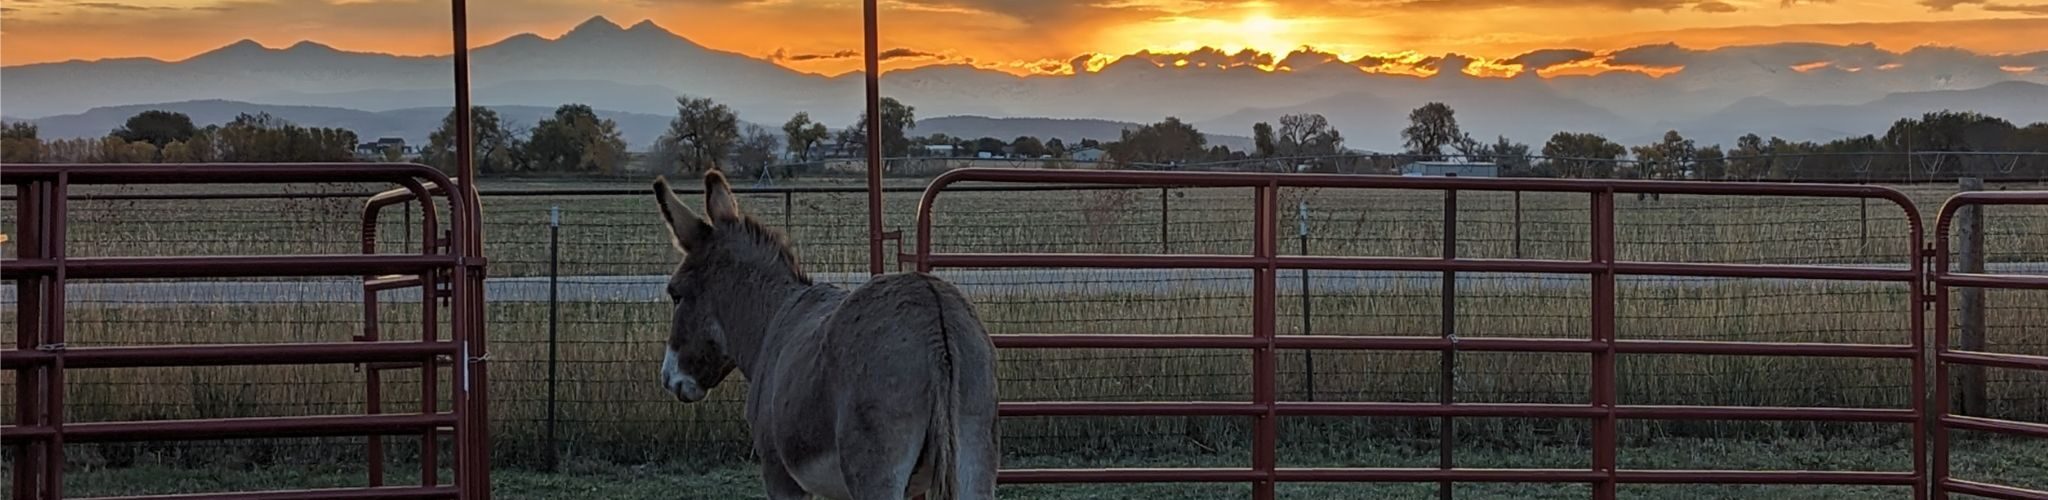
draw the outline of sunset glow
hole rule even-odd
[[[884,45],[928,55],[887,60],[885,70],[936,64],[967,64],[1019,74],[1066,74],[1098,70],[1128,53],[1186,53],[1209,47],[1232,56],[1248,49],[1273,60],[1249,64],[1267,70],[1290,53],[1306,46],[1349,62],[1369,57],[1363,71],[1403,74],[1434,74],[1435,68],[1416,66],[1424,58],[1456,54],[1471,61],[1462,71],[1473,76],[1505,77],[1531,70],[1509,59],[1532,50],[1565,48],[1599,52],[1669,42],[1696,49],[1801,41],[1835,44],[1869,43],[1894,52],[1932,43],[1992,54],[2048,50],[2048,16],[2031,15],[1981,2],[1956,2],[1939,10],[1914,0],[1839,0],[1831,2],[1624,0],[1585,2],[1378,0],[1239,1],[1133,0],[1094,2],[1039,0],[884,0]],[[344,50],[426,55],[448,53],[447,16],[443,3],[411,0],[26,0],[8,3],[0,16],[0,61],[7,66],[64,60],[139,57],[180,60],[245,38],[280,48],[308,38]],[[645,18],[705,46],[772,60],[797,70],[832,75],[858,69],[859,57],[788,57],[840,53],[860,47],[859,2],[844,0],[691,1],[656,3],[632,1],[498,0],[471,3],[472,43],[481,46],[523,32],[553,38],[595,14],[627,26]],[[1537,73],[1549,76],[1624,70],[1667,74],[1672,68],[1615,66],[1593,59],[1540,68]],[[1235,67],[1236,63],[1167,60],[1155,64],[1204,68]],[[1795,70],[1808,71],[1832,65],[1814,60]]]

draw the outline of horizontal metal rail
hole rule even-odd
[[[32,351],[0,350],[0,369],[20,369],[53,363],[62,358],[66,368],[125,368],[181,366],[236,366],[314,364],[342,364],[411,361],[415,363],[428,356],[456,356],[459,346],[452,342],[441,341],[435,342],[406,341],[376,343],[354,342],[324,343],[163,346],[85,347]]]
[[[354,436],[394,433],[418,433],[456,424],[456,416],[446,413],[428,415],[416,414],[230,418],[226,419],[67,423],[61,428],[65,442],[104,442],[237,439],[305,437]],[[49,426],[11,426],[0,426],[0,440],[10,443],[50,439],[56,435],[56,429]]]
[[[343,488],[304,490],[190,494],[155,495],[87,498],[82,500],[317,500],[420,500],[457,498],[461,490],[453,486],[412,486],[396,487],[387,486],[383,487]]]

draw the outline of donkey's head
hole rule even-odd
[[[661,374],[664,387],[685,403],[700,400],[737,367],[735,349],[756,347],[758,339],[733,337],[737,335],[758,335],[757,326],[766,320],[761,309],[764,292],[785,284],[809,284],[783,238],[742,213],[723,175],[715,170],[704,175],[706,212],[703,217],[686,207],[662,177],[654,182],[660,208],[682,261],[670,278],[666,291],[673,303],[672,323]]]

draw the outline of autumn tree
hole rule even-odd
[[[1440,158],[1445,147],[1454,147],[1467,137],[1460,129],[1455,116],[1455,111],[1447,105],[1440,102],[1431,102],[1412,111],[1409,116],[1410,125],[1401,132],[1407,152],[1420,157],[1425,160],[1434,160]]]
[[[523,170],[529,167],[523,163],[524,146],[514,133],[508,129],[496,111],[485,107],[472,106],[470,122],[474,144],[472,158],[478,171],[484,173],[505,173]],[[445,115],[441,126],[429,135],[429,142],[420,151],[423,162],[436,167],[445,172],[453,172],[457,169],[454,148],[457,112],[453,109]]]
[[[1119,162],[1132,163],[1163,163],[1201,160],[1208,154],[1206,137],[1193,126],[1174,117],[1167,117],[1164,121],[1122,131],[1120,140],[1108,146],[1108,153]]]
[[[625,158],[625,144],[614,120],[599,118],[589,106],[581,104],[567,104],[557,108],[552,116],[538,121],[526,145],[527,156],[537,170],[557,172],[587,172],[603,174],[614,173]]]
[[[1046,153],[1055,157],[1065,157],[1068,151],[1067,147],[1061,139],[1055,137],[1046,140],[1044,144],[1046,149]]]
[[[906,135],[907,131],[915,128],[915,108],[902,103],[893,98],[884,97],[880,103],[882,112],[881,123],[881,132],[883,155],[887,157],[899,157],[907,155],[910,144]],[[869,118],[864,110],[854,125],[850,129],[866,130]],[[866,136],[864,132],[858,135],[864,141]]]
[[[183,141],[193,136],[198,130],[187,114],[158,110],[147,110],[128,118],[123,127],[114,130],[109,134],[128,142],[146,142],[154,146],[160,147],[174,141]]]
[[[39,128],[32,123],[15,122],[0,125],[0,161],[12,163],[30,163],[42,161],[45,148],[39,136]]]
[[[1047,154],[1047,149],[1044,143],[1035,137],[1029,136],[1019,136],[1012,141],[1009,145],[1011,153],[1017,156],[1025,158],[1038,158]]]
[[[1254,147],[1256,156],[1263,158],[1271,157],[1277,155],[1278,147],[1275,136],[1275,132],[1271,124],[1264,122],[1259,122],[1254,125],[1253,130]]]
[[[787,122],[783,125],[782,129],[787,139],[788,150],[801,162],[809,162],[809,154],[812,147],[828,138],[830,134],[828,127],[821,123],[816,123],[812,121],[807,112],[798,112]]]
[[[1685,138],[1674,129],[1666,132],[1659,142],[1632,148],[1638,164],[1638,171],[1634,174],[1647,179],[1676,179],[1682,177],[1685,169],[1690,167],[1696,159],[1697,147],[1693,140]]]
[[[993,137],[984,137],[974,141],[972,149],[975,154],[979,154],[986,153],[992,156],[1001,156],[1005,154],[1008,147],[1008,143]]]
[[[343,162],[355,160],[355,149],[358,144],[356,133],[345,129],[300,126],[266,113],[249,114],[245,113],[219,128],[210,127],[202,133],[211,137],[211,148],[220,161],[231,162]]]
[[[1497,136],[1497,140],[1492,144],[1478,143],[1474,152],[1474,156],[1496,164],[1507,174],[1516,175],[1531,175],[1530,149],[1529,145],[1512,141],[1504,136]]]
[[[1574,178],[1612,178],[1615,161],[1627,152],[1626,148],[1597,134],[1588,133],[1560,132],[1553,135],[1542,149],[1542,153],[1547,159],[1547,167],[1561,177]]]
[[[673,161],[679,162],[682,171],[699,172],[718,167],[737,146],[741,138],[736,113],[726,106],[707,98],[695,98],[679,97],[677,116],[671,122],[669,130],[659,139],[659,147],[673,155]]]
[[[731,173],[736,176],[743,177],[765,176],[768,172],[768,168],[776,162],[776,152],[781,149],[780,139],[770,130],[750,124],[745,130],[740,141],[736,146],[735,170]]]
[[[1722,147],[1717,144],[1697,149],[1695,153],[1695,167],[1692,172],[1692,178],[1698,180],[1712,180],[1724,178],[1727,174],[1727,164]]]

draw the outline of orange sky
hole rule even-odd
[[[1078,54],[1194,49],[1203,46],[1281,53],[1304,44],[1351,57],[1409,52],[1428,55],[1454,53],[1495,61],[1538,48],[1570,48],[1600,51],[1668,41],[1695,48],[1791,41],[1870,43],[1895,51],[1928,44],[1955,46],[1989,54],[2048,50],[2048,0],[1325,0],[1279,1],[1189,0],[884,0],[884,45],[944,56],[894,59],[892,67],[963,61],[1017,72],[1063,67]],[[0,65],[135,56],[177,60],[247,37],[277,48],[308,38],[349,50],[418,54],[448,53],[446,0],[8,0],[0,14]],[[480,46],[523,31],[553,37],[595,14],[627,25],[646,18],[708,46],[776,60],[800,70],[834,74],[858,68],[858,58],[803,59],[801,55],[828,54],[861,47],[858,0],[471,0],[472,43]]]

